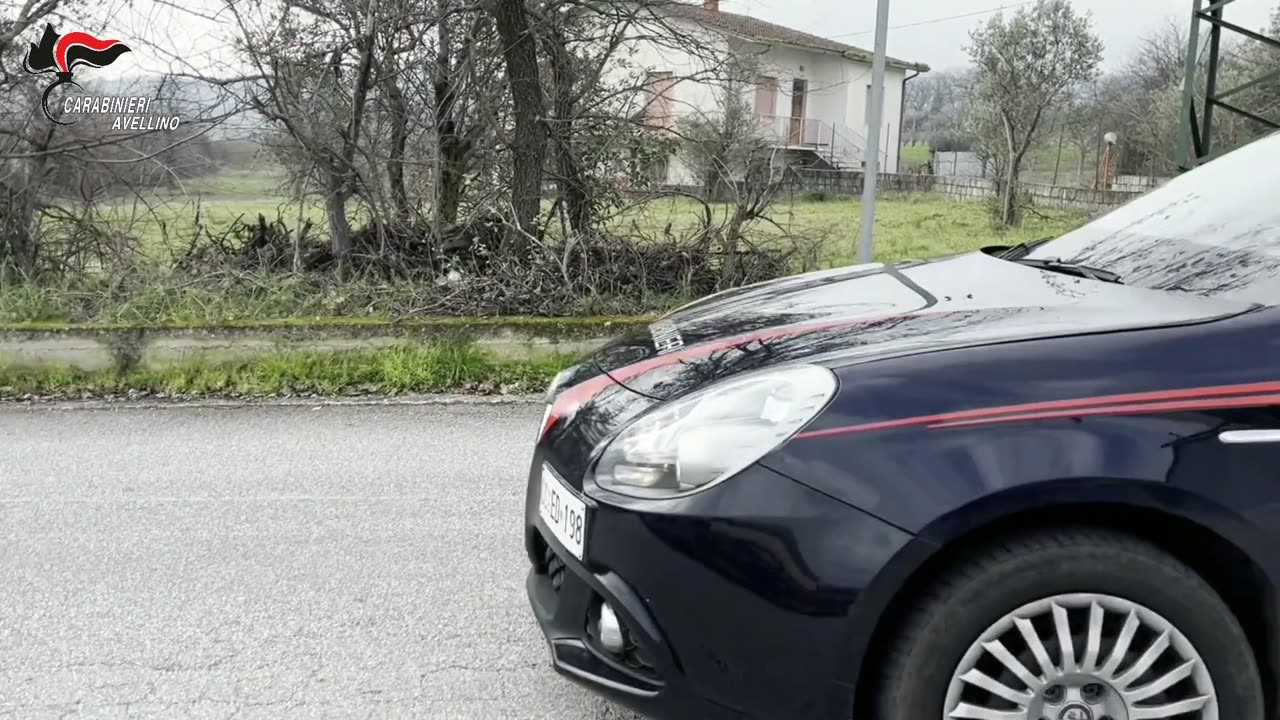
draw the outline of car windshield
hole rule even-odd
[[[1118,273],[1126,285],[1243,300],[1269,305],[1280,304],[1280,132],[1252,143],[1174,179],[1155,190],[1078,229],[1034,249],[1027,257],[1045,259],[1052,258]]]

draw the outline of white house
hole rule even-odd
[[[700,4],[669,3],[661,11],[670,27],[697,37],[717,55],[752,58],[759,74],[748,98],[764,136],[786,157],[787,162],[824,168],[861,169],[867,136],[873,53],[857,47],[721,9],[721,0],[694,0]],[[680,116],[691,113],[714,114],[720,105],[719,84],[699,79],[707,76],[707,53],[682,50],[679,44],[641,39],[634,46],[633,62],[648,72],[649,101],[645,112],[660,125],[674,126]],[[929,69],[927,65],[890,58],[887,66],[884,115],[881,136],[881,172],[895,172],[898,168],[905,83]],[[677,159],[668,165],[666,182],[687,185],[694,180]]]

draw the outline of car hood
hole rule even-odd
[[[983,344],[1201,322],[1239,314],[1254,307],[1246,303],[1112,284],[1040,270],[978,252],[936,261],[896,266],[864,265],[806,274],[728,291],[684,307],[601,348],[591,359],[596,369],[630,390],[659,400],[676,397],[733,374],[800,359],[835,366],[872,358]]]

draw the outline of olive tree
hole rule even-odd
[[[1046,116],[1065,99],[1073,87],[1096,77],[1102,57],[1102,44],[1093,31],[1089,14],[1078,14],[1068,0],[1038,0],[1035,4],[1021,9],[1011,17],[999,13],[971,33],[971,42],[967,49],[976,67],[976,75],[970,91],[972,126],[981,143],[994,154],[995,164],[1003,171],[999,216],[1004,225],[1015,223],[1017,186],[1021,161],[1037,139]]]

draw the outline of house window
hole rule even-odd
[[[645,123],[648,128],[665,133],[669,133],[675,129],[674,98],[673,90],[675,82],[672,72],[649,72],[645,82],[645,107],[644,111]]]
[[[762,76],[757,80],[754,108],[756,118],[772,117],[777,115],[777,100],[779,87],[777,78]]]

